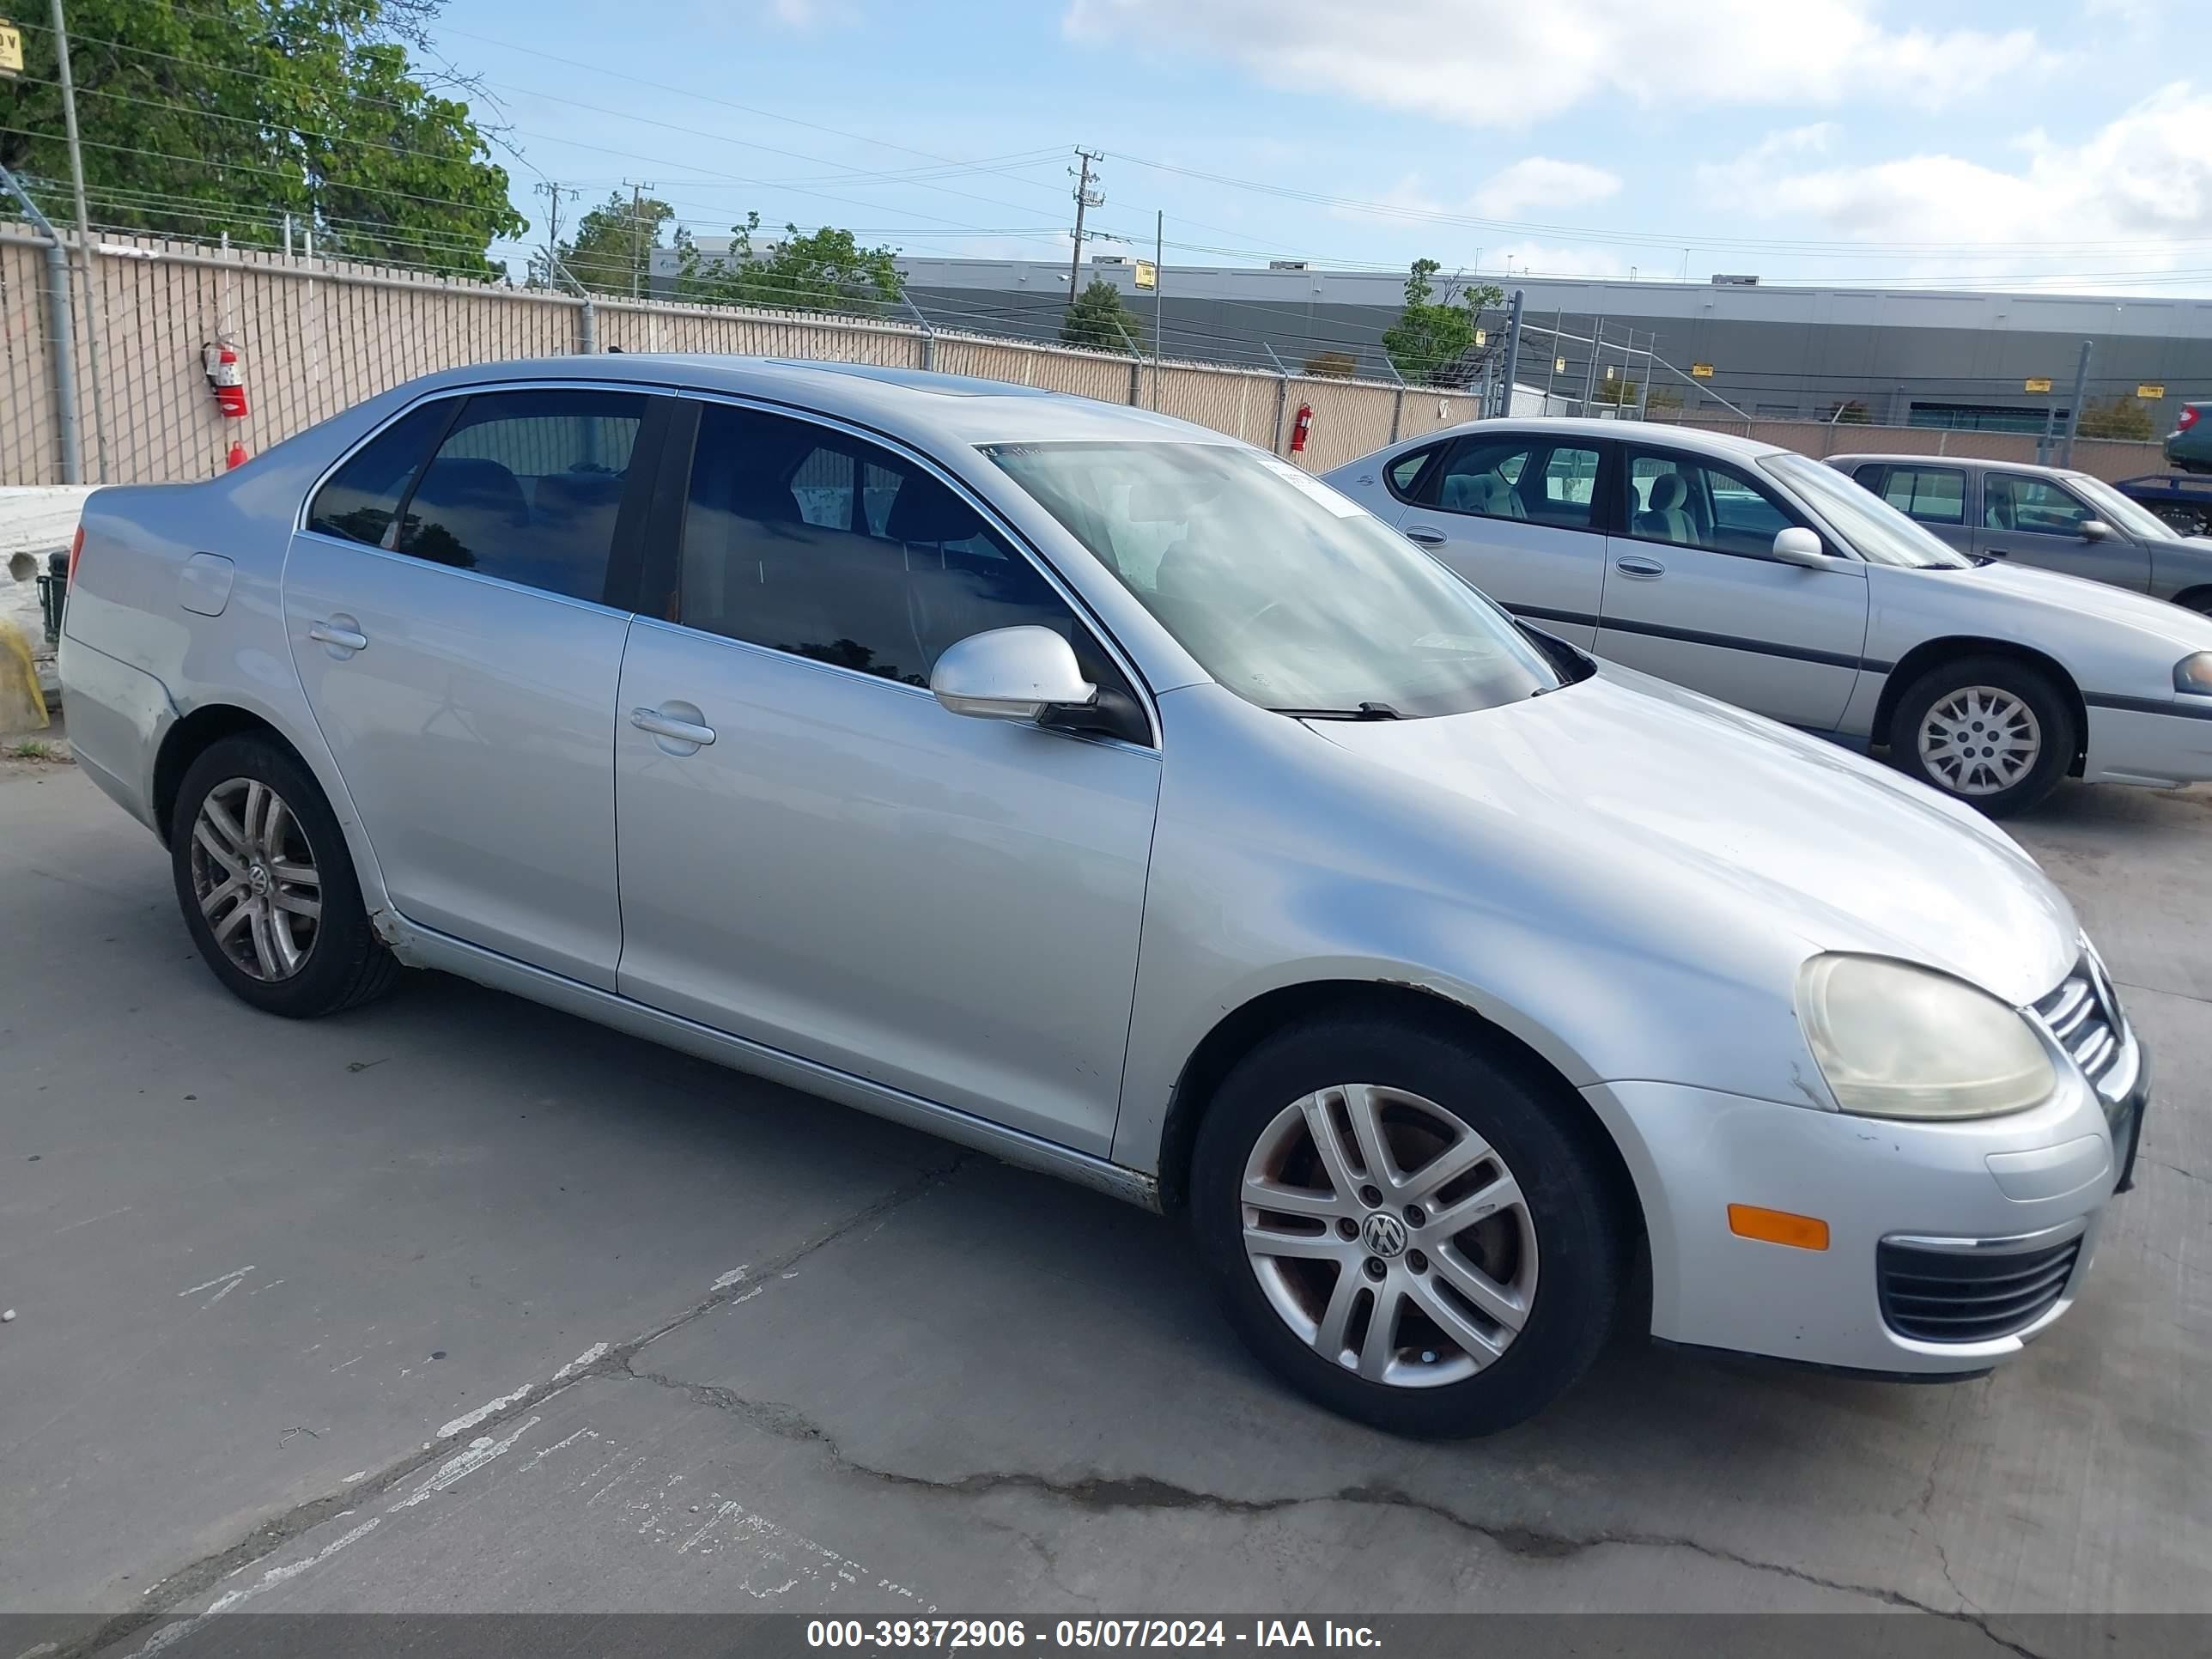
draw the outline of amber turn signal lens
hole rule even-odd
[[[1747,1205],[1731,1204],[1727,1207],[1730,1231],[1738,1237],[1814,1251],[1825,1251],[1829,1246],[1829,1224],[1819,1218]]]

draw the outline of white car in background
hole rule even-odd
[[[1398,444],[1331,471],[1326,480],[1423,545],[1516,616],[1605,657],[1856,748],[1885,747],[1899,769],[1996,817],[2033,805],[2066,777],[2166,787],[2212,779],[2212,619],[2144,596],[2053,573],[1989,562],[1960,552],[1835,470],[1793,452],[1729,435],[1635,422],[1540,419],[1481,421]]]

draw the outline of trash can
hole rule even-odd
[[[47,554],[46,571],[37,577],[37,585],[43,617],[45,638],[49,645],[58,644],[60,638],[67,588],[68,550],[61,548]]]

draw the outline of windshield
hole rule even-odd
[[[1973,563],[1910,518],[1832,467],[1796,453],[1778,453],[1760,457],[1759,465],[1791,488],[1803,503],[1829,524],[1861,556],[1873,562],[1917,568],[1966,568]]]
[[[2141,540],[2179,541],[2183,537],[2149,510],[2129,498],[2106,482],[2084,474],[2070,473],[2065,475],[2068,484],[2094,506],[2102,519]]]
[[[1351,719],[1442,715],[1515,702],[1560,685],[1561,677],[1502,611],[1355,503],[1280,459],[1237,446],[1192,442],[1077,441],[990,446],[983,452],[1097,557],[1217,682],[1269,709]]]

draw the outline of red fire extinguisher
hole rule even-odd
[[[1289,448],[1292,453],[1301,453],[1306,449],[1313,420],[1313,410],[1310,404],[1302,404],[1296,411]]]
[[[204,371],[224,419],[242,419],[250,412],[236,349],[228,342],[217,341],[204,344],[203,353]],[[227,467],[234,469],[244,464],[248,456],[241,441],[234,434],[226,458]]]

